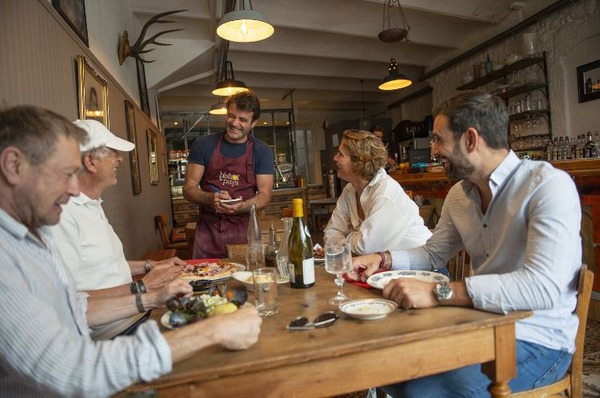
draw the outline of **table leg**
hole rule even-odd
[[[492,382],[488,389],[492,397],[497,398],[508,398],[511,392],[508,382],[516,375],[516,349],[515,324],[500,325],[495,327],[495,360],[482,365],[482,369],[490,378]]]

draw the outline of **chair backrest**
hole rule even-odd
[[[469,256],[464,250],[460,250],[453,259],[449,261],[447,266],[452,280],[455,281],[462,281],[466,277],[470,276],[472,273]]]
[[[155,223],[160,235],[162,243],[164,249],[168,248],[170,242],[167,231],[167,219],[165,215],[161,214],[154,217]]]
[[[580,270],[578,286],[578,293],[576,313],[579,320],[579,325],[577,331],[575,343],[576,349],[572,359],[571,368],[571,397],[582,397],[582,380],[584,345],[588,313],[594,277],[594,273],[584,264]]]
[[[575,311],[579,321],[575,342],[575,351],[573,355],[570,368],[566,375],[561,379],[550,385],[516,393],[510,395],[510,397],[519,398],[537,398],[554,394],[558,394],[570,390],[569,397],[582,397],[583,392],[582,381],[583,359],[583,354],[588,312],[589,308],[594,277],[594,273],[588,269],[587,265],[583,264],[579,274],[577,305]]]

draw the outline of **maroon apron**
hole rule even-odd
[[[249,213],[233,214],[226,214],[216,213],[214,207],[202,205],[200,214],[198,218],[195,237],[193,258],[227,258],[226,244],[242,244],[247,243],[247,229],[249,218]],[[237,158],[225,158],[221,153],[222,142],[224,138],[224,133],[212,154],[211,160],[205,170],[201,184],[201,189],[205,191],[212,191],[211,184],[228,193],[233,198],[242,196],[244,201],[250,199],[256,195],[256,180],[253,169],[253,140],[249,135],[246,144],[245,155]]]

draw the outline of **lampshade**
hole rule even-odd
[[[266,39],[274,33],[274,28],[260,12],[253,10],[251,0],[249,0],[249,8],[246,9],[245,4],[246,0],[241,0],[234,3],[234,9],[236,4],[240,5],[239,9],[235,10],[224,15],[216,31],[219,36],[224,39],[235,42],[254,42]]]
[[[220,102],[211,106],[209,113],[213,115],[226,115],[227,113],[227,108],[225,104],[221,102]]]
[[[390,61],[389,70],[389,74],[384,78],[382,83],[379,85],[379,89],[387,91],[401,89],[409,86],[413,83],[409,78],[402,74],[398,72],[397,64],[396,60],[392,58]]]
[[[232,64],[230,61],[226,61],[225,66],[225,78],[217,83],[216,87],[213,89],[212,94],[220,96],[230,96],[240,92],[245,92],[250,90],[247,87],[244,82],[236,80],[234,74]]]
[[[378,34],[378,38],[383,42],[390,43],[401,41],[407,39],[410,27],[404,13],[399,0],[385,0],[383,6],[383,22],[382,31]],[[394,5],[398,6],[399,18],[397,21],[392,15]]]

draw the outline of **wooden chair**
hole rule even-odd
[[[154,217],[155,223],[158,230],[161,238],[162,244],[164,250],[169,249],[176,249],[178,254],[180,257],[189,258],[190,254],[188,248],[188,244],[184,237],[182,240],[175,241],[171,241],[170,236],[168,232],[168,224],[166,215],[162,214]]]
[[[576,348],[572,358],[572,362],[569,370],[563,378],[552,384],[534,389],[511,394],[510,397],[527,398],[535,398],[556,396],[559,397],[565,396],[578,398],[582,396],[582,389],[583,352],[588,312],[594,276],[593,272],[584,264],[580,270],[578,288],[578,294],[576,312],[579,322],[575,343]]]
[[[451,277],[451,280],[456,281],[461,281],[472,274],[469,255],[463,250],[460,250],[454,258],[449,261],[447,266]]]

